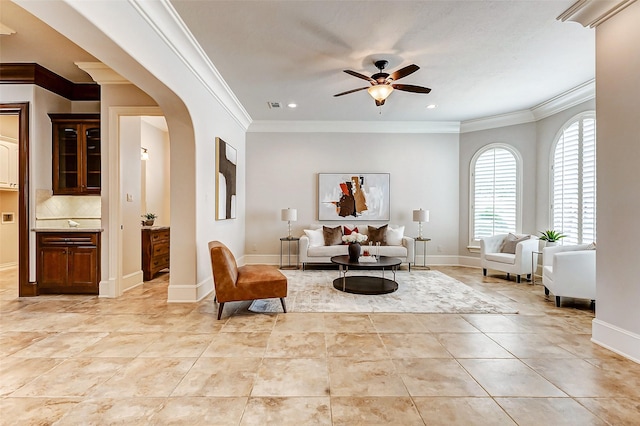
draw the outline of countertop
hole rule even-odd
[[[68,232],[77,233],[85,232],[94,233],[100,233],[104,231],[104,229],[98,228],[87,228],[77,227],[75,228],[68,227],[64,228],[33,228],[32,231],[44,233],[61,232],[65,232],[70,233]]]

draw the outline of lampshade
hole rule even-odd
[[[424,210],[420,209],[418,210],[413,210],[413,221],[416,222],[429,222],[429,210]]]
[[[383,84],[378,84],[380,85],[375,85],[368,88],[368,92],[375,100],[379,101],[383,101],[391,94],[394,89],[391,85]]]
[[[281,214],[281,220],[284,221],[296,221],[297,219],[297,210],[295,209],[288,208],[286,209],[282,209]]]

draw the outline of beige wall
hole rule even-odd
[[[0,269],[4,266],[13,266],[17,265],[18,259],[18,191],[0,191],[0,213],[4,214],[8,213],[13,215],[13,223],[5,222],[0,220]]]
[[[640,208],[640,127],[640,50],[638,43],[640,39],[640,1],[631,5],[596,28],[597,136],[597,214],[598,220],[597,287],[596,318],[593,329],[593,340],[640,362],[640,256],[638,246],[640,239],[640,223],[638,219]]]
[[[412,211],[419,208],[428,209],[430,213],[430,222],[423,225],[423,234],[433,239],[429,247],[429,256],[440,256],[445,264],[452,254],[457,258],[459,172],[458,167],[458,134],[373,134],[351,133],[247,133],[247,175],[246,242],[248,261],[279,263],[280,237],[286,236],[288,225],[280,220],[280,210],[289,207],[298,209],[298,220],[292,224],[293,233],[298,236],[312,223],[319,223],[317,215],[317,173],[390,173],[391,218],[389,224],[405,225],[405,235],[417,236],[418,224],[412,221]],[[346,218],[345,223],[352,223]]]
[[[171,217],[170,214],[170,161],[169,138],[168,133],[146,122],[144,117],[141,122],[141,145],[148,149],[149,159],[142,162],[142,208],[141,213],[151,212],[156,214],[158,217],[155,221],[155,226],[169,226]]]

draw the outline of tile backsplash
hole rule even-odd
[[[67,228],[69,219],[79,223],[79,227],[90,228],[96,228],[101,226],[101,196],[53,196],[51,190],[44,189],[38,189],[36,192],[36,228]]]

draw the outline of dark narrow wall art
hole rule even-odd
[[[216,138],[216,220],[236,219],[237,194],[236,180],[237,158],[237,150],[219,138]]]

